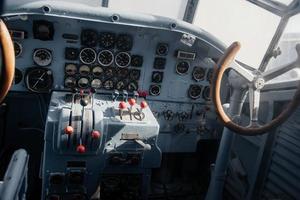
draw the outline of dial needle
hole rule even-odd
[[[33,88],[35,88],[37,84],[38,84],[41,79],[42,81],[42,79],[46,73],[45,71],[38,79],[34,85],[33,84]]]

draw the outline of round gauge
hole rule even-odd
[[[106,78],[110,78],[114,76],[115,73],[113,72],[115,72],[113,68],[109,67],[105,69],[105,76]]]
[[[102,83],[100,79],[93,79],[91,83],[91,87],[95,89],[100,89],[102,85]]]
[[[125,52],[121,52],[117,54],[115,58],[115,62],[117,66],[122,68],[125,67],[129,66],[130,62],[131,62],[131,58],[129,54],[130,53]]]
[[[162,43],[161,43],[157,45],[156,52],[157,55],[163,56],[167,55],[168,51],[168,44]]]
[[[206,77],[208,82],[211,83],[211,82],[213,75],[213,69],[209,69],[207,73],[207,77]]]
[[[139,55],[133,55],[131,59],[131,66],[136,67],[141,67],[143,63],[143,57]]]
[[[189,88],[188,92],[188,96],[193,99],[197,99],[201,96],[202,86],[198,85],[191,85]]]
[[[19,57],[21,55],[22,51],[22,46],[19,42],[15,41],[13,43],[14,45],[15,57]]]
[[[176,66],[176,72],[181,75],[187,74],[188,70],[189,70],[190,64],[186,61],[181,61],[177,63]]]
[[[135,69],[131,69],[133,70],[130,70],[129,77],[131,80],[139,80],[140,76],[140,70]]]
[[[36,49],[33,54],[33,60],[37,65],[42,66],[47,66],[51,64],[52,60],[52,54],[50,50],[46,49]]]
[[[152,82],[155,83],[161,83],[163,80],[163,72],[157,71],[153,71],[152,74]]]
[[[112,80],[107,80],[103,83],[105,84],[103,85],[106,90],[112,90],[114,88],[114,84]]]
[[[133,81],[129,83],[127,87],[128,91],[131,92],[139,90],[138,89],[138,83],[134,81]]]
[[[201,67],[194,67],[192,74],[193,79],[197,81],[200,81],[204,79],[205,75],[205,69]]]
[[[98,57],[98,61],[100,65],[105,66],[109,66],[113,63],[114,59],[114,56],[112,52],[108,50],[103,50],[99,52]]]
[[[130,51],[132,49],[133,41],[132,37],[130,35],[124,34],[120,34],[122,35],[119,35],[117,39],[116,44],[117,49],[119,49],[121,51]]]
[[[128,69],[126,68],[120,68],[118,69],[117,70],[117,74],[118,78],[123,79],[127,77],[129,73]]]
[[[50,92],[51,89],[53,84],[53,78],[52,71],[48,69],[44,68],[31,68],[26,74],[25,82],[28,89],[33,92],[41,92],[39,93],[46,92]]]
[[[77,72],[77,66],[75,64],[69,63],[65,65],[65,73],[68,75],[75,75]]]
[[[78,80],[77,84],[79,88],[83,88],[84,89],[88,87],[89,87],[89,82],[88,78],[84,77],[82,77]]]
[[[149,94],[153,96],[158,96],[160,93],[160,89],[161,89],[160,85],[151,85],[149,90]]]
[[[102,75],[103,71],[103,68],[99,66],[95,66],[92,70],[92,73],[93,75],[98,77]]]
[[[121,80],[117,82],[116,85],[115,89],[120,90],[122,90],[126,88],[126,84],[125,81]]]
[[[90,74],[90,67],[86,65],[82,65],[79,67],[79,71],[80,75],[87,76]]]
[[[76,79],[73,77],[67,77],[64,82],[65,87],[70,88],[72,88],[76,87]]]
[[[79,56],[81,62],[85,64],[91,64],[95,62],[96,60],[96,56],[97,58],[95,50],[91,48],[85,48],[81,50]]]
[[[105,33],[101,33],[99,37],[99,43],[100,47],[107,48],[113,48],[113,47],[115,43],[116,37],[114,33],[104,32]]]
[[[205,100],[210,100],[211,99],[210,96],[210,87],[208,86],[206,86],[203,91],[203,94],[202,95]]]
[[[97,45],[98,39],[98,33],[95,31],[90,29],[86,29],[82,31],[81,36],[81,44],[89,47],[93,47]]]
[[[15,68],[14,83],[14,84],[18,84],[22,81],[23,75],[22,71],[17,68]]]

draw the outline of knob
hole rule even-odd
[[[82,153],[81,154],[86,152],[85,146],[80,144],[80,145],[77,146],[76,150],[78,153]]]
[[[93,139],[99,139],[101,137],[101,133],[99,131],[95,130],[93,130],[91,134]]]
[[[119,104],[119,109],[121,109],[122,110],[127,108],[127,106],[125,102],[123,101],[122,100]]]
[[[66,126],[64,130],[65,134],[69,135],[69,136],[73,134],[74,130],[72,126]]]
[[[144,109],[148,107],[148,105],[146,101],[142,101],[140,104],[141,109]]]
[[[84,98],[81,98],[80,102],[81,106],[85,107],[86,106],[88,105],[88,100]]]
[[[128,101],[130,105],[130,106],[134,106],[136,102],[137,101],[133,98],[130,98]]]

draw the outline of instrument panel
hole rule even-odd
[[[197,40],[187,45],[183,40],[185,33],[124,25],[106,24],[101,24],[94,22],[50,16],[36,16],[32,15],[25,20],[14,20],[6,21],[14,41],[16,60],[16,73],[15,84],[11,90],[18,91],[27,91],[44,93],[53,90],[70,90],[74,88],[85,89],[93,88],[100,92],[125,91],[131,93],[136,91],[143,96],[148,96],[149,99],[185,102],[204,102],[209,99],[209,90],[210,78],[214,64],[213,60],[207,57],[205,52],[198,51],[199,45]]]

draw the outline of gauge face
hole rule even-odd
[[[208,86],[206,86],[203,91],[203,94],[202,95],[205,100],[210,100],[211,99],[210,96],[210,87]]]
[[[120,90],[121,90],[125,89],[127,85],[125,81],[121,80],[122,81],[118,81],[116,84],[116,85],[115,89]]]
[[[13,43],[14,45],[15,57],[19,57],[21,55],[22,51],[22,46],[19,42],[15,41]]]
[[[89,87],[89,82],[88,78],[84,77],[81,77],[78,81],[77,83],[78,87],[84,89],[88,87]]]
[[[155,83],[161,83],[163,79],[163,72],[157,71],[153,71],[152,74],[152,82]]]
[[[143,64],[143,57],[139,55],[133,55],[131,61],[131,66],[136,67],[141,67]]]
[[[47,66],[51,64],[52,60],[52,54],[50,50],[46,49],[36,49],[33,54],[33,60],[37,65],[42,66]]]
[[[140,76],[140,70],[135,69],[131,69],[133,70],[130,70],[129,77],[131,80],[139,80]]]
[[[168,51],[168,44],[163,43],[159,43],[157,46],[156,50],[156,54],[160,56],[163,56],[167,55]]]
[[[158,96],[160,93],[161,88],[160,85],[151,85],[149,90],[149,94],[153,96]]]
[[[197,99],[201,96],[202,86],[198,85],[191,85],[189,88],[188,92],[188,96],[193,99]]]
[[[85,48],[81,50],[79,56],[81,62],[85,64],[91,64],[95,62],[96,60],[96,54],[95,50],[94,50],[91,48]]]
[[[68,75],[75,75],[77,72],[77,66],[75,64],[69,63],[65,65],[65,73]]]
[[[138,89],[138,83],[135,81],[133,81],[129,83],[127,87],[127,88],[129,92],[137,91]]]
[[[23,75],[22,71],[17,68],[15,68],[14,83],[14,84],[18,84],[22,81],[23,77]]]
[[[128,76],[129,72],[130,71],[126,68],[120,68],[118,69],[117,70],[117,76],[122,79],[126,78]]]
[[[116,46],[118,50],[123,51],[130,51],[132,49],[133,41],[132,37],[130,35],[124,34],[122,34],[117,37]]]
[[[67,77],[64,82],[65,87],[70,88],[72,88],[76,87],[76,79],[73,77]]]
[[[90,29],[86,29],[82,31],[81,36],[81,44],[89,47],[95,47],[97,45],[98,39],[98,33],[95,31]]]
[[[213,69],[209,69],[209,71],[207,73],[207,80],[210,84],[212,79],[213,73]]]
[[[108,50],[103,50],[99,52],[98,55],[98,61],[100,65],[105,66],[109,66],[113,63],[114,59],[114,56],[112,52]]]
[[[104,70],[103,69],[103,68],[99,66],[95,66],[92,70],[92,73],[93,75],[98,77],[102,75]]]
[[[37,92],[50,92],[51,89],[53,84],[53,78],[52,71],[48,69],[44,68],[31,68],[26,74],[25,82],[27,87],[30,91]]]
[[[113,72],[115,72],[113,68],[109,67],[105,69],[105,77],[109,78],[113,77],[115,73]]]
[[[99,79],[93,79],[91,83],[91,87],[95,89],[100,89],[102,85],[102,81]]]
[[[177,63],[176,68],[176,72],[181,75],[187,74],[188,70],[189,70],[190,64],[186,61],[181,61]]]
[[[195,67],[193,70],[192,75],[193,79],[197,81],[200,81],[204,79],[205,75],[205,69],[201,67]]]
[[[115,62],[117,66],[122,68],[125,67],[129,66],[130,62],[131,62],[131,58],[129,54],[130,53],[125,52],[121,52],[117,54],[115,58]]]
[[[86,65],[81,65],[79,68],[79,74],[84,76],[88,76],[90,73],[90,67]]]
[[[115,43],[116,37],[117,36],[113,33],[105,32],[103,33],[101,33],[99,37],[99,43],[100,47],[107,48],[113,48]]]
[[[107,80],[103,83],[105,84],[103,85],[106,90],[112,90],[114,88],[114,84],[112,80]]]

